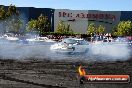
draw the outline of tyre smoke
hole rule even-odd
[[[65,60],[63,59],[72,60],[86,60],[93,61],[91,60],[101,61],[105,61],[122,60],[126,60],[130,58],[131,56],[131,51],[130,47],[126,44],[114,44],[110,43],[98,44],[92,44],[88,45],[89,47],[89,51],[86,53],[68,55],[66,54],[59,54],[50,50],[50,46],[55,43],[50,43],[38,42],[40,43],[33,42],[29,42],[25,44],[23,43],[17,42],[13,42],[6,40],[0,40],[0,57],[4,59],[20,59],[18,60],[25,59],[34,58],[39,59],[43,59],[47,58],[53,60]]]

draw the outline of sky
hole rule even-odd
[[[62,9],[66,9],[81,10],[96,10],[111,11],[132,11],[132,0],[0,0],[0,5],[4,5],[9,6],[11,4],[16,5],[18,7],[30,7],[43,8],[47,8]]]

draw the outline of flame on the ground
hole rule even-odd
[[[79,66],[78,72],[79,70],[79,75],[82,76],[86,75],[86,73],[84,69],[84,68],[81,67],[83,66]]]

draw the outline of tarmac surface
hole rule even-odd
[[[108,84],[101,84],[90,83],[80,84],[79,81],[79,77],[78,68],[81,64],[85,69],[87,74],[113,74],[118,75],[116,74],[122,75],[130,75],[131,80],[132,78],[132,59],[131,59],[124,61],[117,61],[99,62],[95,61],[93,62],[78,60],[79,61],[63,60],[49,60],[45,59],[41,60],[36,59],[22,60],[24,61],[9,59],[0,59],[0,88],[131,88],[132,86],[132,82],[130,81],[129,83],[121,84],[114,84],[116,83]]]

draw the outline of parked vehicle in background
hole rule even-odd
[[[4,38],[11,41],[16,41],[20,39],[15,35],[16,34],[11,33],[5,33],[3,36]]]
[[[126,37],[118,37],[114,39],[114,42],[120,44],[118,43],[122,44],[125,44],[132,45],[132,40],[131,40]]]

